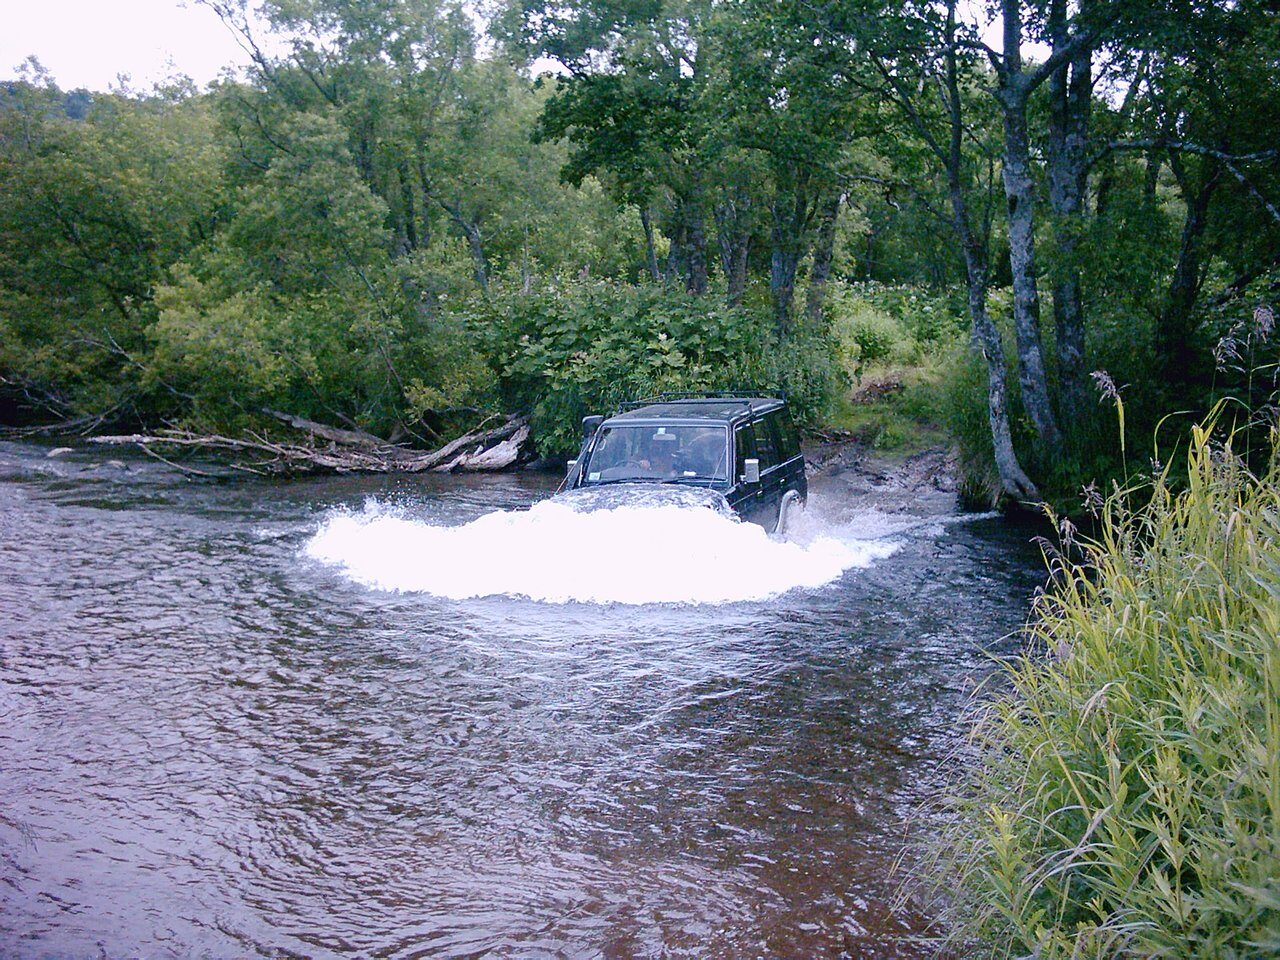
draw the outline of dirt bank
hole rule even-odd
[[[808,465],[810,489],[816,495],[854,503],[864,503],[881,511],[919,515],[953,514],[961,509],[956,455],[947,447],[933,448],[904,457],[892,457],[881,454],[860,440],[836,439],[807,443],[804,451]]]

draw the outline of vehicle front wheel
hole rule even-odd
[[[805,502],[797,491],[792,490],[785,493],[780,503],[777,521],[773,532],[777,536],[781,537],[787,534],[805,508]]]

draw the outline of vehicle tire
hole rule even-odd
[[[805,503],[797,491],[791,490],[784,494],[780,503],[777,520],[773,531],[774,535],[781,537],[786,535],[789,530],[805,507]]]

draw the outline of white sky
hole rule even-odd
[[[62,89],[106,90],[115,85],[119,74],[128,74],[133,89],[145,89],[182,73],[202,86],[216,78],[225,67],[242,67],[249,60],[233,34],[211,9],[186,0],[0,0],[0,80],[13,78],[26,58],[34,54]],[[999,23],[986,25],[983,38],[996,49],[1000,49]],[[973,23],[985,21],[980,1],[968,0],[966,13]]]
[[[211,9],[181,0],[0,0],[0,79],[12,79],[27,56],[35,55],[63,89],[86,88],[105,91],[115,83],[118,74],[129,74],[134,88],[145,88],[178,74],[185,74],[201,86],[216,78],[224,66],[245,64],[248,59],[233,35]]]

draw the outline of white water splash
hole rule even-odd
[[[764,599],[796,588],[815,588],[838,579],[847,569],[864,567],[895,552],[897,545],[888,539],[859,539],[843,529],[838,536],[826,535],[806,522],[803,535],[794,541],[771,539],[762,528],[702,507],[671,505],[626,505],[583,512],[551,499],[524,511],[496,511],[460,526],[437,526],[370,503],[361,514],[339,513],[329,516],[303,549],[307,556],[338,568],[347,577],[365,586],[389,591],[422,592],[453,599],[507,595],[549,602],[713,604]]]

